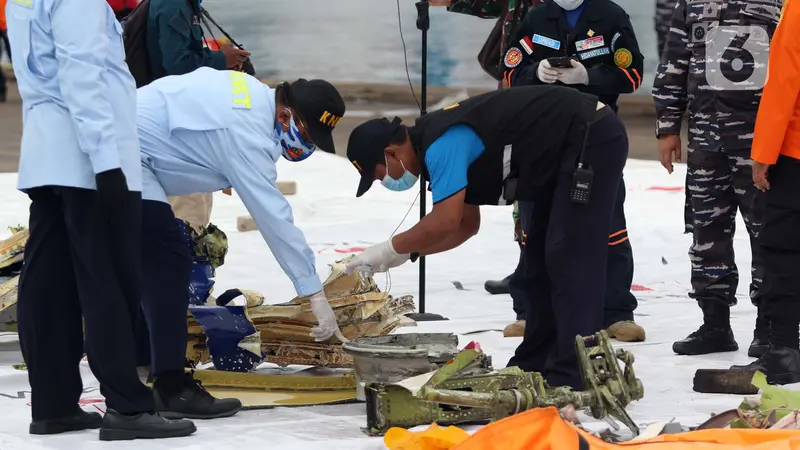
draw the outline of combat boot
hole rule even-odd
[[[764,316],[759,309],[759,313],[756,322],[754,333],[754,338],[748,350],[748,356],[758,358],[764,355],[769,349],[769,342],[770,334],[769,319]]]
[[[692,333],[685,339],[674,343],[673,350],[676,354],[685,355],[698,355],[721,352],[738,351],[738,346],[729,323],[730,307],[720,302],[709,301],[702,305],[704,316],[704,322],[698,330]]]
[[[517,320],[504,328],[503,333],[504,337],[523,337],[525,332],[526,320]]]
[[[645,340],[645,331],[643,327],[632,320],[626,320],[617,322],[608,327],[607,332],[610,338],[614,338],[622,342],[641,342]]]
[[[502,280],[490,280],[485,282],[485,290],[493,295],[504,294],[510,294],[510,281],[513,274],[506,277]]]
[[[162,416],[172,419],[209,419],[229,417],[234,415],[242,409],[242,403],[236,398],[222,399],[216,399],[202,387],[202,383],[194,378],[192,373],[168,373],[156,377],[153,386],[153,390],[156,408]]]
[[[753,372],[760,371],[766,375],[768,383],[782,385],[800,382],[800,349],[773,345],[757,360],[747,365],[737,365],[729,367],[731,371],[740,371]]]

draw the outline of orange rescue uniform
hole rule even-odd
[[[751,153],[751,157],[754,161],[771,165],[775,164],[780,154],[800,160],[800,4],[795,0],[785,0],[778,25],[771,42],[767,81],[763,91],[757,117]]]

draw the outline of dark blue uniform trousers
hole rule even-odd
[[[589,203],[584,205],[572,202],[570,196],[576,159],[575,155],[565,155],[562,159],[556,179],[549,187],[538,192],[534,199],[535,207],[527,209],[528,221],[527,241],[524,249],[528,287],[527,322],[523,341],[510,361],[508,366],[518,366],[524,370],[541,372],[551,386],[568,386],[582,390],[583,384],[575,352],[575,337],[593,335],[602,328],[608,252],[608,238],[618,190],[628,152],[628,141],[624,126],[616,115],[607,115],[590,127],[584,162],[595,172]]]
[[[136,370],[134,330],[139,310],[140,290],[139,262],[140,254],[141,192],[130,193],[126,206],[117,218],[106,217],[96,206],[96,191],[76,188],[47,186],[28,190],[31,201],[29,223],[30,236],[25,249],[25,259],[19,283],[18,304],[19,336],[32,392],[32,415],[34,420],[56,419],[72,415],[79,409],[78,402],[83,390],[79,366],[85,348],[92,371],[100,383],[100,390],[108,406],[126,415],[155,410],[152,392],[139,380]]]
[[[142,298],[143,320],[140,324],[140,332],[138,342],[139,365],[144,365],[149,359],[152,365],[151,374],[156,377],[172,372],[183,372],[186,361],[186,347],[188,339],[187,314],[189,303],[189,284],[192,264],[191,251],[184,240],[183,233],[179,227],[170,204],[156,201],[143,200],[142,205]]]
[[[626,191],[624,179],[621,179],[615,201],[614,211],[608,241],[608,250],[606,274],[606,292],[604,301],[603,322],[603,328],[607,328],[616,322],[628,320],[633,320],[633,313],[639,304],[631,291],[634,269],[632,248],[628,238],[624,206]],[[518,265],[510,281],[510,291],[517,320],[525,320],[528,290],[526,273],[525,252],[521,250]],[[534,207],[533,202],[518,202],[523,237],[522,242],[523,249],[526,244],[527,228],[531,213],[529,210]]]

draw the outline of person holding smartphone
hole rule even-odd
[[[615,112],[618,111],[617,101],[620,94],[634,92],[642,85],[643,59],[629,16],[622,8],[610,0],[555,0],[538,6],[528,12],[515,36],[511,39],[504,58],[506,80],[510,86],[539,85],[562,85],[595,95]],[[644,329],[633,321],[633,312],[637,306],[637,301],[631,290],[633,275],[633,256],[624,213],[625,188],[624,181],[620,181],[612,220],[609,231],[606,291],[602,324],[611,336],[622,341],[641,341],[645,339]],[[534,205],[520,205],[521,215],[533,215]],[[529,308],[531,315],[536,313],[536,308]],[[523,216],[522,223],[530,222]]]

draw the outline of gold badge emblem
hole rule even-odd
[[[626,69],[631,66],[632,62],[632,53],[626,49],[622,48],[617,50],[614,54],[614,61],[617,66],[621,68]]]

